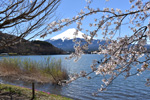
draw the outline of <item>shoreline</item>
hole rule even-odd
[[[8,99],[12,98],[16,100],[28,100],[32,98],[32,89],[24,87],[13,85],[5,84],[1,83],[3,84],[0,84],[0,98]],[[50,92],[40,91],[35,89],[35,94],[36,100],[72,100],[72,99],[67,97],[54,94],[48,93]]]

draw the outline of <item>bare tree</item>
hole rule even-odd
[[[42,33],[46,33],[46,27],[48,27],[43,25],[48,23],[47,22],[51,19],[55,17],[55,13],[54,12],[57,8],[60,2],[60,0],[1,0],[0,3],[0,31],[3,32],[14,35],[18,36],[17,37],[7,38],[1,38],[0,41],[0,48],[4,48],[2,47],[13,45],[21,41],[21,39],[22,39],[30,35],[30,39],[41,34]]]
[[[103,58],[94,60],[92,65],[90,65],[91,69],[91,72],[82,71],[80,74],[73,75],[68,82],[68,83],[81,77],[86,77],[91,80],[90,74],[94,72],[96,76],[100,76],[103,77],[101,85],[100,91],[106,90],[106,89],[118,76],[122,75],[126,78],[127,78],[134,75],[139,75],[143,72],[150,69],[150,57],[147,48],[144,46],[147,44],[150,37],[150,1],[148,0],[129,0],[131,6],[130,8],[123,11],[121,9],[115,8],[99,8],[95,9],[91,7],[90,8],[90,4],[92,0],[85,0],[87,1],[89,5],[86,6],[85,9],[82,9],[79,14],[75,16],[71,19],[63,19],[49,24],[49,33],[53,32],[58,31],[65,26],[67,26],[73,23],[77,23],[77,30],[74,34],[78,34],[78,31],[86,30],[87,34],[83,36],[86,41],[85,45],[80,45],[81,42],[76,41],[75,52],[76,53],[71,54],[70,58],[75,57],[78,59],[84,52],[88,47],[88,45],[93,43],[92,42],[93,38],[98,35],[101,35],[104,40],[106,40],[106,44],[105,45],[99,44],[99,50],[94,52],[95,53],[101,55],[103,55]],[[87,21],[86,24],[90,23],[88,27],[92,27],[92,31],[90,28],[89,29],[85,29],[81,26],[84,24],[83,21],[86,18],[91,16],[92,15],[98,15],[93,19],[95,23]],[[121,27],[125,27],[127,30],[126,32],[122,32],[120,31]],[[147,81],[146,85],[149,85],[150,82],[148,78]],[[92,37],[89,40],[88,36]],[[144,55],[144,59],[141,60],[141,59]],[[46,34],[41,35],[45,37]],[[127,35],[122,35],[122,33],[126,34]],[[108,1],[110,0],[105,0]],[[129,32],[131,33],[126,33]]]

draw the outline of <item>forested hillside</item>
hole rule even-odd
[[[61,54],[65,53],[64,51],[55,47],[51,44],[47,42],[41,41],[28,41],[24,39],[22,39],[21,42],[16,44],[12,46],[5,47],[2,49],[0,49],[0,53],[5,53],[17,55],[44,55],[57,54]],[[3,38],[3,41],[5,38],[6,43],[10,40],[16,36],[12,35],[9,35],[5,33],[0,32],[0,42]]]

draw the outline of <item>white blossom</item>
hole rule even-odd
[[[81,8],[80,14],[85,14],[85,13]]]
[[[106,89],[110,84],[115,79],[120,75],[121,76],[122,75],[126,77],[124,78],[130,77],[131,73],[130,74],[131,71],[135,72],[134,75],[139,75],[143,72],[149,69],[149,61],[150,57],[147,53],[147,48],[146,50],[145,46],[150,38],[150,23],[147,22],[147,19],[149,19],[149,10],[150,5],[149,0],[130,0],[128,1],[132,4],[131,5],[128,9],[123,10],[118,8],[102,8],[96,8],[96,10],[89,5],[89,3],[92,3],[91,0],[86,0],[87,4],[85,8],[86,8],[85,12],[82,8],[78,14],[71,19],[74,20],[70,23],[76,23],[78,31],[73,34],[77,35],[80,30],[86,31],[86,34],[82,34],[85,41],[85,44],[80,41],[75,41],[74,39],[75,44],[74,49],[75,47],[75,52],[69,57],[71,58],[75,57],[75,61],[79,61],[77,60],[80,59],[81,55],[84,54],[85,50],[88,50],[88,46],[92,43],[94,38],[98,35],[102,41],[98,42],[99,46],[97,51],[95,51],[91,52],[102,56],[103,56],[103,58],[94,60],[90,66],[91,70],[94,75],[100,75],[102,78],[103,76],[101,88],[97,91],[102,91]],[[49,29],[53,29],[54,32],[55,27],[59,25],[60,26],[62,27],[68,24],[71,20],[67,18],[59,21],[55,21],[49,24]],[[80,77],[87,77],[85,78],[90,79],[93,77],[88,76],[89,74],[82,70],[78,76],[76,75],[71,78],[69,82],[73,81]],[[92,21],[88,20],[85,19],[87,18],[94,15],[96,15]],[[84,22],[87,22],[85,23],[86,29],[84,29]],[[104,39],[105,43],[100,43],[104,41],[101,39]],[[125,31],[121,31],[124,30],[125,28]],[[105,0],[108,1],[110,0]]]

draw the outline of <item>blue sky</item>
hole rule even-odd
[[[87,5],[86,4],[85,0],[62,0],[60,4],[60,5],[56,11],[56,16],[60,19],[67,18],[71,18],[79,13],[81,9],[85,9],[83,8]],[[111,8],[116,8],[114,9],[118,8],[124,11],[125,9],[129,9],[130,7],[129,0],[111,0],[108,2],[107,2],[104,0],[93,0],[92,4],[90,6],[94,7],[92,8],[97,8],[102,9],[106,7]],[[70,28],[76,28],[76,24],[72,24],[72,25],[65,27],[60,31],[54,33],[49,35],[43,39],[42,37],[40,40],[42,40],[48,39],[56,35],[61,33]],[[94,14],[92,17],[91,15],[88,19],[87,17],[88,22],[93,21],[95,17],[98,17],[98,15],[95,16]],[[90,29],[90,28],[86,23],[85,21],[84,24],[81,26],[86,29]],[[127,29],[122,29],[121,32],[125,31]],[[40,38],[36,37],[35,39],[39,39]],[[85,33],[84,30],[83,33]],[[100,34],[99,37],[100,39]]]

